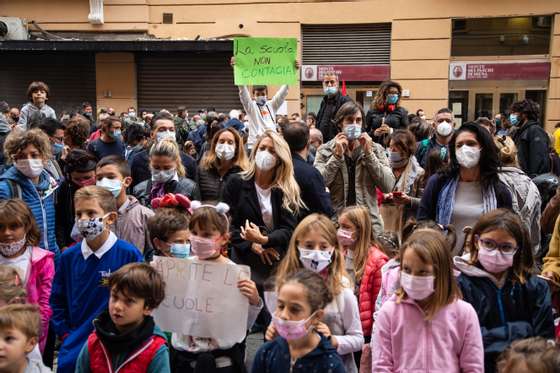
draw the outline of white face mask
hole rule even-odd
[[[16,169],[29,178],[37,177],[41,174],[44,168],[43,161],[42,159],[18,159],[15,164]]]
[[[258,150],[255,157],[255,162],[258,169],[262,171],[268,171],[272,169],[276,164],[276,158],[272,154],[265,150]]]
[[[299,258],[305,268],[318,273],[324,270],[331,263],[334,250],[317,250],[301,248],[298,248],[299,252]]]
[[[103,178],[104,179],[96,181],[96,186],[102,187],[102,188],[106,189],[112,193],[115,198],[119,196],[122,189],[122,183],[119,179],[115,179]]]
[[[436,130],[439,135],[445,137],[449,136],[453,131],[453,127],[451,122],[449,121],[443,121],[438,124]]]
[[[158,170],[152,169],[152,182],[157,183],[164,183],[168,181],[173,178],[176,174],[176,170],[175,169],[163,170]]]
[[[163,141],[164,140],[169,140],[176,141],[175,131],[164,131],[162,132],[157,132],[156,135],[156,141],[159,142]]]
[[[472,168],[478,165],[480,160],[480,156],[481,148],[473,146],[464,145],[456,150],[456,157],[459,164],[461,166],[468,169]]]
[[[234,158],[235,154],[235,149],[234,145],[227,144],[223,143],[225,144],[217,144],[215,150],[217,158],[223,160],[230,160]]]

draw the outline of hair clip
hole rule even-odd
[[[207,207],[215,209],[218,213],[225,215],[229,212],[230,208],[228,204],[221,202],[216,205],[207,204],[203,204],[199,201],[195,200],[191,202],[191,206],[193,210],[196,210],[202,207]]]
[[[186,210],[190,214],[192,214],[192,203],[189,198],[181,194],[177,194],[167,193],[163,197],[159,197],[152,199],[151,204],[152,208],[156,209],[158,208],[169,207],[171,208],[180,207]]]

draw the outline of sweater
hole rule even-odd
[[[18,123],[18,127],[23,130],[29,130],[29,122],[32,116],[36,112],[40,112],[41,116],[45,118],[49,118],[56,119],[56,114],[53,108],[46,104],[43,105],[40,109],[31,102],[29,102],[23,106],[20,112]]]
[[[118,139],[112,142],[106,143],[101,137],[89,143],[87,150],[93,154],[99,160],[107,156],[116,155],[124,158],[125,151],[125,147],[122,141]]]

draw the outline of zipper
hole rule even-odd
[[[149,342],[144,345],[143,347],[138,350],[121,364],[116,370],[115,373],[118,373],[120,370],[122,368],[128,363],[133,360],[143,352],[154,342],[154,338],[152,337]]]
[[[46,211],[45,211],[42,199],[33,183],[28,178],[28,182],[31,183],[33,189],[38,198],[40,204],[43,222],[43,235],[44,245],[46,249],[50,251],[48,240],[48,231],[47,226]]]
[[[105,348],[102,342],[100,340],[99,342],[101,347],[106,361],[109,372],[109,373],[113,373],[112,365],[109,358]]]

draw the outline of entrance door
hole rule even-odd
[[[453,112],[455,118],[456,126],[458,127],[467,120],[469,91],[449,91],[449,107]]]

